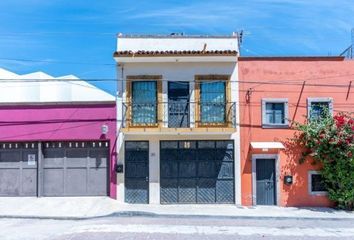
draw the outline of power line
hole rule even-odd
[[[70,32],[66,31],[60,32],[53,32],[47,31],[49,32],[6,32],[2,32],[1,31],[0,36],[7,36],[26,35],[71,35],[78,36],[76,35],[92,36],[96,35],[109,36],[117,36],[117,33],[115,32]]]
[[[34,136],[40,134],[48,133],[52,133],[56,130],[48,130],[38,131],[34,130],[34,132],[29,133],[15,134],[17,135],[2,136],[1,135],[0,140],[4,140],[13,138],[17,137]],[[88,123],[74,126],[66,127],[60,129],[57,131],[62,131],[71,129],[75,129],[87,126],[95,125],[99,122],[90,122]]]
[[[86,62],[66,61],[46,60],[25,59],[20,58],[0,58],[0,60],[8,61],[33,62],[46,63],[65,64],[85,65],[89,65],[108,66],[117,66],[117,63],[102,63]],[[330,76],[316,77],[310,77],[301,79],[297,79],[287,80],[285,81],[308,81],[324,79],[328,79],[340,77],[354,76],[354,72],[353,74],[334,75]],[[292,72],[295,73],[304,73],[301,71],[297,72]],[[112,79],[115,81],[118,79]]]
[[[1,88],[25,88],[38,87],[38,85],[23,85],[17,86],[12,85],[8,86],[1,86]],[[92,89],[97,89],[97,87],[90,85],[92,84],[88,85],[84,85],[79,83],[73,82],[65,82],[65,83],[79,86]],[[54,84],[56,84],[55,82]]]
[[[1,86],[1,88],[10,88],[8,89],[15,88],[25,88],[38,87],[38,85],[31,85],[25,84],[27,85],[17,85],[19,86],[9,85]],[[284,93],[284,91],[282,90],[252,90],[252,92],[257,93]],[[97,87],[90,85],[85,85],[75,82],[67,81],[69,82],[65,82],[65,83],[79,86],[91,89],[97,89]],[[321,91],[321,93],[326,94],[346,94],[347,92],[347,90],[343,91]],[[317,93],[319,92],[315,90],[307,91],[309,90],[304,90],[303,93]],[[246,92],[246,94],[249,90],[248,88],[246,89],[240,89],[237,91],[242,92]],[[286,93],[299,93],[299,91],[295,91],[287,90]],[[30,83],[37,83],[35,82],[27,82]],[[22,83],[26,83],[25,81]],[[84,81],[86,80],[81,80]],[[57,83],[52,83],[55,84]],[[0,83],[1,85],[1,81]]]
[[[50,79],[39,79],[35,78],[27,79],[1,78],[0,83],[26,83],[49,82],[64,82],[68,83],[73,82],[80,82],[84,81],[89,82],[133,82],[140,79],[121,79],[103,78],[81,79],[60,79],[56,78]],[[304,82],[298,82],[286,80],[269,81],[255,80],[251,81],[251,80],[247,81],[243,80],[197,80],[184,81],[167,79],[161,79],[156,81],[167,82],[173,82],[181,84],[188,84],[191,82],[195,82],[218,83],[222,82],[241,83],[257,84],[276,85],[281,85],[302,86]],[[307,83],[306,86],[315,87],[319,86],[326,87],[348,88],[349,81],[345,84],[319,84]],[[140,80],[146,80],[145,78]]]
[[[64,61],[46,60],[37,60],[29,59],[11,58],[0,58],[0,60],[11,61],[29,62],[47,63],[63,64],[67,64],[84,65],[93,65],[110,66],[116,66],[116,64],[112,63],[102,63],[84,62],[78,62]]]
[[[313,77],[294,79],[284,79],[270,80],[266,81],[262,80],[219,80],[212,81],[208,80],[210,82],[234,82],[257,83],[288,83],[297,82],[303,84],[303,81],[309,81],[327,79],[346,77],[354,76],[354,72],[350,74],[346,74],[334,75],[319,77]],[[65,81],[69,79],[54,79],[50,78],[48,79],[40,78],[42,79],[34,78],[28,78],[24,79],[14,78],[0,78],[0,81],[28,81],[32,80],[39,81]],[[133,79],[101,78],[86,78],[85,81],[127,81],[127,82],[137,80],[149,80],[147,79]],[[172,81],[178,83],[185,84],[182,82],[187,82],[187,83],[196,81],[197,82],[201,80],[186,80],[168,79],[164,78],[162,79],[158,79],[158,81]],[[75,64],[73,63],[82,64],[95,64],[97,63],[71,62],[60,62],[62,63]],[[43,60],[39,60],[37,61],[49,62],[53,62],[55,61]],[[81,79],[70,79],[70,81],[81,81]],[[104,65],[109,65],[108,63],[104,63]],[[36,61],[38,60],[27,60],[30,61]],[[109,64],[115,66],[117,64]],[[11,59],[15,61],[17,59]]]

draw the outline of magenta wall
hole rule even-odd
[[[114,169],[116,161],[115,141],[116,139],[116,110],[115,103],[109,104],[51,105],[33,105],[0,106],[0,142],[7,142],[12,141],[16,142],[25,141],[45,141],[84,140],[109,140],[111,148],[110,151],[110,197],[116,198],[116,175]],[[103,124],[108,125],[109,131],[106,136],[101,134],[101,127]]]

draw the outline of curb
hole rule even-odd
[[[139,217],[162,218],[182,218],[186,219],[199,218],[206,218],[211,219],[215,218],[222,219],[248,219],[271,220],[306,220],[314,221],[312,220],[331,221],[354,221],[354,215],[351,217],[314,217],[282,216],[251,216],[237,215],[233,216],[225,215],[214,215],[192,214],[162,214],[150,212],[140,211],[122,211],[118,212],[114,212],[109,214],[104,215],[90,216],[77,217],[73,216],[43,216],[27,215],[29,216],[21,215],[0,215],[0,219],[22,219],[45,220],[72,220],[70,221],[79,220],[90,220],[106,218],[122,217]]]

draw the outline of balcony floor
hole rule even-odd
[[[122,128],[121,131],[125,134],[132,134],[132,135],[136,134],[167,135],[192,135],[196,134],[199,135],[203,134],[207,135],[222,134],[228,135],[232,134],[236,132],[236,128],[224,127],[209,127],[187,128],[171,128],[149,127],[131,127],[129,128]]]

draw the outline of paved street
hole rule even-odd
[[[5,240],[15,239],[38,240],[46,239],[63,240],[92,239],[105,239],[110,240],[121,239],[204,239],[222,240],[235,239],[327,239],[354,239],[354,223],[352,219],[345,220],[341,219],[336,220],[290,219],[268,219],[240,218],[236,219],[215,217],[187,217],[183,218],[169,217],[108,217],[86,220],[62,220],[20,219],[0,219],[0,239]]]

